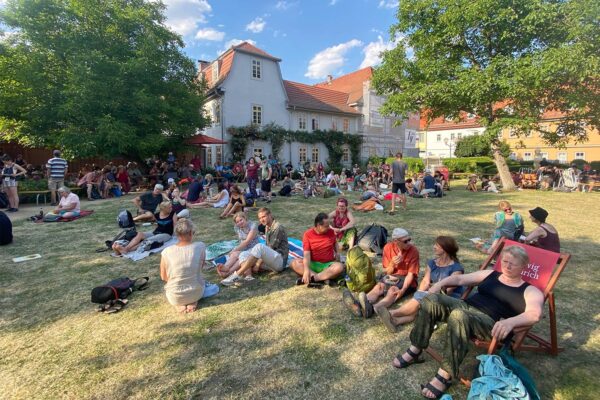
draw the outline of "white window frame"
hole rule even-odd
[[[342,162],[349,162],[350,160],[350,152],[348,147],[343,147],[342,152]]]
[[[312,131],[320,130],[319,129],[319,120],[318,116],[313,116],[311,120],[311,127]]]
[[[436,142],[440,143],[441,141],[442,143],[442,135],[438,133],[436,136]]]
[[[533,159],[533,154],[530,152],[524,152],[523,155],[523,160],[526,161],[532,161]]]
[[[579,152],[575,152],[574,160],[581,159],[581,160],[585,160],[585,152],[577,151]]]
[[[307,161],[307,147],[305,146],[300,146],[298,149],[298,154],[299,162],[303,164]]]
[[[211,167],[213,166],[212,159],[212,146],[208,146],[206,149],[206,165],[207,167]]]
[[[307,118],[305,114],[299,114],[298,117],[298,129],[302,131],[306,131],[307,129]]]
[[[543,160],[544,159],[548,160],[549,154],[548,152],[540,152],[540,156]]]
[[[223,146],[216,146],[215,151],[215,162],[223,163]]]
[[[262,161],[263,153],[263,148],[261,147],[253,147],[253,150],[252,157],[254,157],[258,156]]]
[[[450,136],[450,140],[455,140],[456,136],[455,133],[451,133]]]
[[[337,131],[337,118],[333,117],[332,116],[331,130],[333,131]]]
[[[345,133],[349,133],[349,120],[348,118],[344,118],[342,122],[342,131]]]
[[[251,117],[252,124],[258,125],[260,126],[262,125],[262,121],[263,109],[262,105],[254,104],[253,103],[251,110],[252,110]]]
[[[557,158],[559,162],[559,163],[563,164],[567,164],[568,162],[568,156],[567,152],[558,152],[557,154]]]
[[[457,138],[458,140],[462,139],[462,132],[458,132],[460,133],[457,133]]]
[[[213,117],[214,124],[215,126],[219,126],[221,122],[221,106],[219,101],[216,101],[213,108]]]
[[[319,156],[320,150],[319,152],[319,147],[315,146],[313,146],[311,153],[311,163],[318,163],[319,161]]]
[[[252,59],[252,71],[251,75],[252,79],[261,80],[262,80],[262,65],[261,61],[256,59]]]

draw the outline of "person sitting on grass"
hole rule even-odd
[[[173,234],[174,227],[178,220],[177,214],[173,210],[172,205],[170,201],[163,201],[159,206],[159,212],[154,214],[154,216],[157,226],[155,230],[151,232],[140,232],[127,244],[120,243],[120,240],[113,243],[112,248],[117,255],[122,255],[130,252],[136,250],[142,241],[150,239],[154,242],[164,243],[170,240]]]
[[[186,209],[187,205],[187,201],[181,197],[180,188],[176,187],[171,191],[170,196],[172,205],[175,213],[178,214],[182,211]]]
[[[303,249],[304,255],[303,259],[295,259],[291,264],[291,268],[301,277],[296,282],[297,285],[307,284],[311,287],[320,282],[336,278],[345,272],[343,264],[339,262],[339,252],[335,233],[330,227],[329,216],[325,213],[319,213],[314,220],[314,226],[306,231],[303,236]]]
[[[425,274],[419,285],[419,289],[413,296],[413,298],[407,301],[398,309],[390,310],[385,307],[376,307],[375,310],[386,327],[392,332],[396,332],[400,325],[412,322],[416,317],[421,302],[432,285],[449,276],[464,273],[464,269],[458,260],[457,253],[459,249],[457,242],[454,238],[447,236],[438,236],[435,240],[433,247],[435,258],[429,260],[426,269]],[[445,288],[445,294],[454,298],[461,298],[465,288],[461,287],[449,287]]]
[[[224,183],[219,183],[217,187],[218,187],[218,192],[216,195],[209,198],[205,201],[197,203],[189,204],[189,208],[208,208],[206,207],[222,208],[226,206],[229,202],[229,192],[225,188]]]
[[[460,367],[467,354],[472,336],[485,341],[494,338],[504,340],[515,328],[534,325],[541,320],[544,297],[542,291],[522,280],[521,273],[530,260],[524,248],[516,246],[508,246],[502,251],[500,259],[501,272],[489,269],[467,274],[452,275],[434,284],[429,290],[430,294],[423,299],[412,329],[410,333],[410,346],[402,355],[398,355],[393,361],[393,366],[397,368],[406,368],[418,362],[422,351],[428,347],[436,326],[443,322],[447,323],[445,346],[442,363],[435,376],[430,382],[422,386],[421,394],[426,398],[439,399],[452,383],[453,378],[458,379]],[[445,287],[478,286],[477,292],[464,301],[440,293]]]
[[[91,201],[95,200],[92,195],[93,190],[94,186],[100,195],[100,189],[102,182],[102,173],[100,167],[96,166],[93,170],[85,174],[78,182],[78,186],[86,189],[87,195],[88,200]]]
[[[419,194],[425,198],[429,198],[430,195],[435,193],[436,191],[436,182],[429,171],[426,171],[423,178],[423,188]]]
[[[488,192],[499,193],[499,191],[494,181],[489,179],[488,177],[483,177],[482,179],[481,186],[483,191]]]
[[[507,201],[504,200],[499,202],[498,207],[499,211],[495,213],[495,229],[491,237],[488,241],[476,244],[476,247],[485,254],[491,254],[491,253],[500,239],[500,238],[504,237],[510,240],[518,240],[523,230],[523,219],[518,212],[513,211],[511,204]]]
[[[49,213],[46,217],[51,217],[54,219],[58,216],[64,218],[72,218],[80,216],[80,200],[78,196],[74,193],[72,193],[68,187],[62,186],[57,189],[60,200],[56,208]]]
[[[557,253],[560,253],[560,239],[556,228],[545,221],[549,213],[544,209],[540,207],[536,207],[535,209],[529,210],[531,221],[538,226],[533,231],[528,234],[524,240],[525,243],[550,251]]]
[[[328,215],[331,228],[334,232],[341,250],[345,248],[349,249],[354,246],[356,237],[358,233],[355,227],[355,220],[353,214],[348,208],[348,200],[345,198],[339,198],[337,201],[337,205],[336,210],[333,211]]]
[[[236,214],[237,212],[244,211],[244,207],[246,206],[246,202],[245,197],[241,190],[237,185],[233,185],[230,190],[229,202],[219,217],[220,219],[224,219],[228,217]]]
[[[188,204],[192,204],[199,203],[203,201],[202,194],[204,192],[204,188],[202,182],[202,177],[197,177],[192,179],[187,191],[186,196],[186,200]]]
[[[206,282],[202,274],[203,267],[205,260],[205,252],[206,246],[200,241],[192,242],[195,231],[195,225],[188,219],[177,220],[174,231],[178,239],[178,243],[165,249],[161,252],[160,271],[160,277],[165,283],[165,294],[169,303],[175,307],[178,312],[185,313],[193,312],[197,309],[199,300],[213,296],[218,293],[219,289],[217,285]]]
[[[239,258],[241,253],[250,250],[259,242],[258,225],[254,222],[249,220],[246,213],[242,211],[238,211],[233,218],[234,226],[234,230],[237,235],[240,242],[237,246],[232,249],[225,264],[217,264],[217,272],[221,277],[225,278],[232,274],[239,269],[240,265]]]
[[[472,192],[476,192],[478,191],[477,186],[477,175],[474,174],[470,176],[469,179],[467,186],[467,190]]]
[[[287,234],[285,229],[279,222],[275,220],[269,208],[261,208],[258,212],[258,218],[261,225],[265,227],[265,240],[266,244],[259,243],[255,245],[248,251],[240,253],[239,257],[240,267],[227,278],[220,282],[222,285],[229,286],[240,280],[242,276],[246,275],[245,280],[248,281],[253,280],[252,273],[256,273],[262,270],[266,270],[276,272],[281,272],[286,268],[289,251],[289,247]]]
[[[385,275],[379,283],[368,293],[361,292],[358,299],[362,312],[363,318],[371,318],[375,309],[384,308],[388,308],[403,297],[412,293],[417,289],[417,281],[420,267],[419,262],[419,252],[417,248],[411,244],[411,238],[408,232],[402,228],[395,228],[392,233],[392,241],[384,246],[382,258],[382,262]]]
[[[134,222],[139,222],[154,221],[157,207],[167,198],[163,194],[164,186],[160,184],[156,184],[152,192],[146,192],[145,194],[135,197],[132,202],[138,207],[137,216],[133,218]]]

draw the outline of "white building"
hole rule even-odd
[[[421,121],[421,127],[419,131],[420,143],[420,156],[423,158],[431,158],[433,157],[446,158],[454,157],[457,142],[464,137],[485,133],[485,128],[480,125],[475,115],[465,114],[457,121],[451,118],[444,118],[442,117],[432,120],[428,126],[424,117]]]

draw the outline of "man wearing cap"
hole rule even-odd
[[[533,231],[528,234],[524,240],[525,243],[533,245],[537,247],[557,253],[560,253],[560,242],[558,233],[555,227],[545,222],[549,212],[541,207],[537,207],[529,211],[532,222],[538,226]]]
[[[419,253],[416,247],[411,244],[411,238],[407,230],[400,228],[394,228],[392,235],[392,241],[387,243],[384,247],[382,257],[383,269],[386,274],[382,279],[368,294],[363,292],[359,294],[359,302],[363,312],[363,317],[368,318],[372,316],[375,308],[383,307],[388,308],[401,298],[414,292],[417,288],[418,284],[417,280],[419,272]],[[376,301],[383,297],[379,302]]]
[[[133,199],[134,203],[138,209],[138,215],[132,219],[136,222],[154,221],[155,217],[154,215],[159,204],[164,200],[168,200],[163,194],[164,187],[160,184],[156,184],[152,192],[148,192]]]

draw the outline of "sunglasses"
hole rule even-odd
[[[413,239],[409,238],[404,240],[396,239],[396,241],[401,242],[405,244],[407,244]]]

